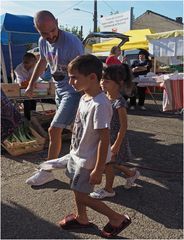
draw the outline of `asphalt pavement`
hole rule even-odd
[[[134,158],[130,165],[138,168],[141,174],[140,178],[136,181],[137,185],[128,191],[123,186],[126,180],[121,176],[117,176],[114,183],[115,197],[104,200],[107,204],[120,213],[127,213],[132,219],[132,224],[118,235],[117,239],[183,239],[183,130],[183,119],[181,115],[158,112],[151,100],[146,102],[147,111],[142,111],[138,110],[128,112],[128,133],[130,144]],[[93,228],[68,231],[60,229],[57,224],[60,219],[69,214],[75,211],[73,195],[69,187],[69,182],[63,169],[55,171],[56,180],[39,187],[34,187],[28,186],[24,181],[31,176],[38,164],[42,162],[47,155],[47,149],[42,150],[44,151],[24,155],[17,157],[13,157],[3,151],[1,161],[1,239],[100,239],[100,229],[108,222],[107,218],[88,208],[88,214],[90,219],[94,224]],[[63,146],[62,155],[68,153],[70,142],[66,141]],[[104,186],[104,177],[101,186]]]

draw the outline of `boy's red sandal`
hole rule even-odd
[[[131,224],[131,220],[129,216],[127,215],[125,215],[125,218],[121,224],[117,227],[112,226],[110,223],[106,223],[108,224],[106,225],[105,226],[101,231],[101,233],[102,237],[107,238],[111,238],[116,236],[127,227]]]
[[[58,223],[60,227],[66,230],[71,229],[87,228],[92,227],[93,224],[92,223],[82,224],[77,221],[76,216],[75,214],[71,214],[67,216]]]

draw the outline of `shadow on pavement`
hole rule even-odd
[[[164,137],[164,130],[160,128],[157,134],[137,131],[128,130],[128,136],[132,152],[135,157],[132,161],[132,163],[140,166],[141,176],[137,182],[138,186],[129,190],[124,189],[121,185],[116,187],[115,190],[117,194],[116,197],[109,199],[113,202],[131,209],[134,209],[148,218],[162,224],[167,228],[174,229],[183,229],[183,179],[181,174],[183,167],[183,144],[177,142],[180,136],[174,134],[174,129],[172,125],[173,131],[169,134],[165,134],[165,140]],[[28,237],[31,239],[58,239],[75,239],[78,237],[70,232],[62,231],[59,227],[36,216],[29,210],[15,203],[8,205],[2,203],[1,208],[2,219],[6,219],[6,221],[2,221],[1,231],[2,239],[27,239]],[[11,159],[21,163],[24,161],[38,163],[38,164],[42,162],[47,153],[47,149],[42,152],[16,157],[11,157]],[[69,184],[58,180],[55,180],[40,187],[34,187],[35,190],[49,188],[57,190],[62,189],[69,189]],[[156,114],[150,111],[143,113],[139,111],[140,114],[147,116],[151,114],[155,116],[162,116],[167,119],[165,114]],[[179,118],[182,116],[168,115],[168,118]],[[96,230],[88,233],[95,235],[98,234]],[[69,150],[69,143],[66,149],[66,154]],[[141,166],[145,166],[150,169],[141,168]],[[158,135],[159,131],[161,136],[158,140]],[[173,137],[173,141],[170,141],[169,137]],[[160,171],[152,171],[152,169],[157,169]],[[139,114],[137,112],[130,114]],[[147,219],[142,218],[145,222]],[[81,229],[79,231],[81,234]]]
[[[115,188],[116,196],[108,201],[124,206],[131,209],[134,209],[142,214],[155,221],[163,225],[168,228],[175,229],[182,229],[183,225],[182,218],[183,220],[182,198],[182,194],[177,193],[173,193],[167,188],[159,186],[155,184],[150,183],[139,180],[136,182],[139,186],[133,188],[129,190],[124,189],[121,185]]]
[[[134,157],[135,155],[135,159],[132,160],[132,163],[135,163],[140,165],[144,165],[155,168],[165,171],[167,170],[174,173],[177,172],[181,172],[182,174],[183,164],[183,145],[182,143],[174,144],[166,144],[164,143],[169,142],[169,139],[159,139],[155,138],[155,134],[154,133],[152,134],[144,132],[128,130],[127,134],[129,139],[131,150]]]
[[[117,186],[115,189],[117,196],[109,200],[113,202],[135,210],[139,212],[153,220],[162,224],[168,228],[177,229],[183,229],[183,179],[182,175],[183,163],[183,158],[182,156],[183,144],[162,145],[158,139],[154,139],[155,134],[149,134],[144,132],[128,131],[128,133],[131,149],[135,158],[132,162],[137,165],[142,177],[149,178],[145,181],[139,179],[135,182],[139,185],[127,191],[123,186]],[[138,166],[146,166],[149,168],[147,169],[142,168]],[[152,171],[152,168],[157,170]]]
[[[46,189],[55,189],[55,191],[57,191],[61,189],[66,189],[70,190],[70,188],[69,184],[61,181],[57,179],[56,179],[52,181],[40,186],[31,186],[31,188],[35,190]]]
[[[94,223],[92,228],[86,229],[71,230],[69,231],[63,230],[58,226],[53,224],[38,217],[26,208],[19,205],[12,201],[9,205],[2,203],[1,206],[1,215],[2,219],[6,219],[6,221],[2,221],[1,226],[1,239],[77,239],[80,237],[71,233],[73,232],[78,233],[84,233],[92,235],[99,235],[100,231]]]
[[[62,229],[53,224],[38,217],[32,213],[32,212],[25,208],[13,202],[9,205],[2,203],[1,206],[1,215],[2,219],[6,219],[6,221],[2,221],[1,226],[1,239],[57,239],[73,239],[77,238],[77,237],[69,232],[65,233]]]
[[[160,117],[168,119],[166,118],[173,118],[181,120],[183,120],[183,116],[182,114],[178,114],[170,112],[163,112],[157,109],[155,110],[150,109],[150,106],[148,106],[146,111],[144,111],[137,109],[133,111],[132,110],[128,110],[128,114],[131,115],[146,116],[151,117],[151,116],[155,117],[159,117],[160,119]]]

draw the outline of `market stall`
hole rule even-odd
[[[139,87],[145,87],[147,88],[147,92],[151,97],[156,105],[157,105],[157,109],[160,110],[155,97],[153,93],[150,89],[152,88],[161,87],[163,92],[163,96],[162,107],[163,112],[169,111],[174,112],[172,111],[177,111],[183,109],[183,84],[184,74],[182,73],[175,72],[175,73],[156,75],[157,74],[142,76],[134,79],[133,82],[137,82]]]
[[[1,88],[5,94],[8,100],[14,108],[18,109],[20,113],[23,111],[21,102],[31,100],[25,96],[25,88],[19,86],[19,84],[14,83],[14,76],[13,71],[17,64],[19,64],[22,60],[23,55],[27,52],[28,48],[32,46],[33,43],[37,44],[40,35],[39,35],[34,26],[33,17],[29,16],[21,15],[15,15],[8,13],[1,15],[1,57],[2,75],[2,79]],[[41,127],[40,122],[33,119],[31,114],[31,120],[29,123],[29,127],[25,128],[20,127],[14,134],[14,136],[11,136],[2,143],[2,146],[12,155],[17,156],[29,152],[38,151],[44,148],[45,140],[45,133]],[[54,82],[46,82],[36,83],[34,94],[33,98],[43,106],[42,101],[46,99],[55,99],[55,87]],[[51,115],[50,113],[42,108],[41,112],[36,112],[37,116],[40,113],[43,119],[49,116],[49,120],[50,122],[54,114],[53,110]],[[10,70],[6,67],[10,65],[11,71],[11,82],[13,83],[8,83],[9,71]],[[26,137],[27,135],[32,136],[32,138]],[[21,119],[24,121],[24,118]]]
[[[170,67],[171,70],[173,65],[174,66],[173,70],[183,69],[184,58],[183,57],[183,50],[184,40],[183,38],[184,34],[184,30],[177,30],[173,31],[165,32],[148,35],[146,37],[149,42],[149,51],[155,58],[155,67],[156,65],[156,61],[163,57],[166,59]],[[177,111],[183,109],[184,104],[183,99],[183,83],[184,77],[183,73],[179,73],[176,71],[175,73],[171,73],[163,76],[163,83],[160,85],[164,88],[163,95],[163,111]],[[179,67],[181,68],[176,68]]]

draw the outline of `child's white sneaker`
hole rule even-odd
[[[146,110],[145,106],[140,106],[140,110],[145,111],[146,111]]]
[[[127,189],[130,189],[134,184],[135,180],[139,178],[140,174],[141,173],[137,170],[136,169],[135,174],[133,177],[126,178],[126,184],[123,186]]]
[[[128,109],[132,110],[135,110],[135,106],[132,106]]]
[[[108,197],[114,197],[115,196],[115,192],[114,191],[111,193],[109,192],[104,189],[99,189],[95,191],[91,193],[90,192],[90,197],[97,199],[102,199]]]
[[[28,185],[37,186],[42,185],[46,183],[54,180],[55,178],[53,173],[49,171],[46,171],[42,169],[38,170],[34,173],[34,175],[27,179],[26,182]]]

